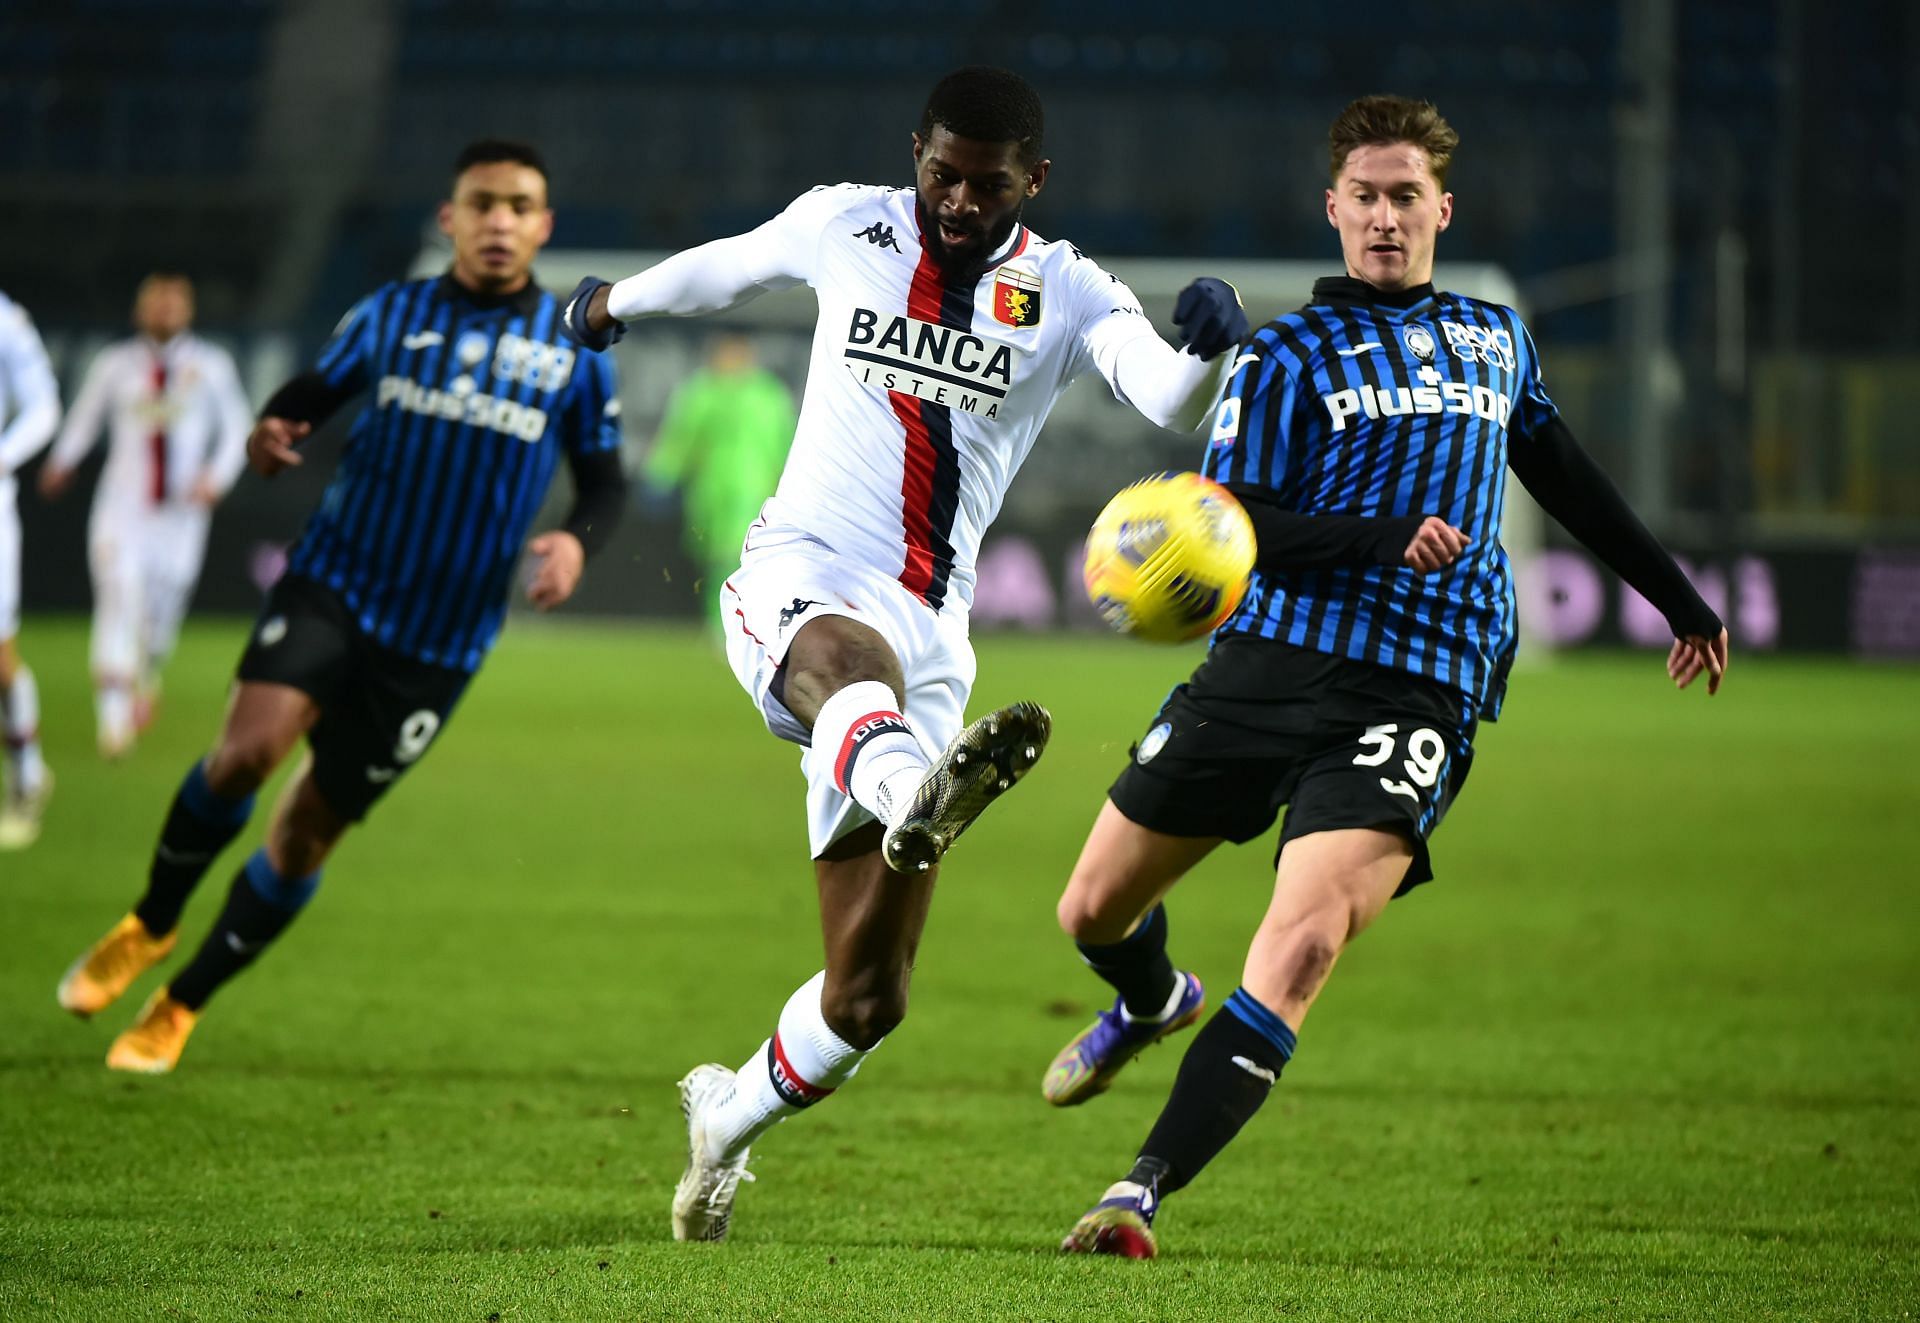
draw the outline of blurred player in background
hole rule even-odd
[[[38,838],[44,807],[52,792],[53,778],[44,761],[38,740],[39,705],[36,678],[18,652],[21,552],[15,473],[45,445],[58,427],[60,415],[58,387],[39,337],[25,311],[0,293],[0,737],[5,738],[4,785],[0,787],[0,851],[24,848]]]
[[[1041,101],[1024,79],[1000,69],[963,68],[935,86],[912,137],[915,188],[838,185],[811,190],[757,230],[686,251],[616,285],[584,280],[569,305],[568,323],[584,345],[606,347],[632,318],[717,312],[767,290],[809,284],[820,303],[809,376],[791,456],[723,592],[730,664],[774,734],[803,746],[809,832],[825,940],[826,968],[792,993],[769,1036],[736,1072],[709,1063],[681,1080],[690,1156],[672,1207],[677,1239],[724,1240],[751,1143],[780,1120],[831,1095],[905,1015],[910,975],[943,851],[1039,755],[1050,732],[1045,710],[1016,704],[961,727],[976,668],[966,624],[980,540],[1053,404],[1074,378],[1097,371],[1119,397],[1159,425],[1193,431],[1212,410],[1247,322],[1230,287],[1214,279],[1189,285],[1175,305],[1185,350],[1162,342],[1129,289],[1068,243],[1042,240],[1021,223],[1022,208],[1047,180]]]
[[[1188,1184],[1258,1110],[1292,1055],[1300,1026],[1344,947],[1397,896],[1433,877],[1426,842],[1468,776],[1477,720],[1497,717],[1516,643],[1512,579],[1498,536],[1508,466],[1541,506],[1664,613],[1675,635],[1666,672],[1682,689],[1704,671],[1716,693],[1727,662],[1727,636],[1716,616],[1577,443],[1544,390],[1534,344],[1513,310],[1433,288],[1434,242],[1453,214],[1445,179],[1458,136],[1428,103],[1372,96],[1350,104],[1332,126],[1326,216],[1340,236],[1347,273],[1317,281],[1308,306],[1262,327],[1239,357],[1207,451],[1206,472],[1242,498],[1262,546],[1251,589],[1190,681],[1169,696],[1109,793],[1057,907],[1086,964],[1116,989],[1116,1002],[1056,1057],[1042,1083],[1049,1102],[1072,1106],[1098,1095],[1142,1048],[1199,1017],[1200,981],[1170,963],[1164,894],[1219,843],[1262,836],[1286,803],[1272,901],[1248,952],[1241,984],[1201,1030],[1182,1061],[1169,1100],[1130,1169],[1068,1233],[1063,1250],[1145,1257],[1156,1253],[1151,1224],[1163,1198]],[[1453,527],[1438,574],[1384,554],[1373,568],[1291,568],[1270,559],[1267,544],[1308,514],[1332,531],[1354,516],[1404,517],[1424,508]]]
[[[161,668],[172,650],[200,572],[213,507],[231,487],[245,463],[251,412],[229,354],[189,332],[194,312],[194,287],[185,275],[154,272],[137,289],[133,318],[139,335],[103,349],[92,362],[38,481],[43,497],[61,496],[106,423],[110,436],[109,454],[95,493],[89,524],[89,554],[94,590],[91,660],[95,688],[98,748],[105,758],[128,754],[158,695]]]
[[[238,665],[238,681],[215,749],[190,769],[166,816],[143,896],[109,933],[75,962],[58,987],[60,1005],[83,1017],[102,1011],[174,947],[181,910],[197,882],[250,817],[255,792],[304,735],[311,750],[275,808],[265,843],[238,872],[214,927],[189,963],[156,993],[107,1055],[110,1068],[151,1073],[172,1070],[209,997],[285,930],[319,885],[322,863],[342,835],[427,751],[498,635],[521,547],[561,458],[571,466],[577,496],[564,525],[525,544],[537,561],[527,597],[542,610],[564,603],[577,585],[586,555],[608,538],[626,500],[612,371],[603,357],[579,355],[559,337],[559,304],[533,281],[530,264],[553,230],[544,165],[531,146],[488,139],[462,151],[438,223],[453,242],[453,265],[443,276],[383,286],[350,310],[310,370],[276,391],[247,441],[249,461],[265,477],[303,461],[295,446],[351,396],[369,391],[330,486],[296,543]]]
[[[716,608],[722,583],[738,562],[746,531],[775,487],[794,436],[795,412],[791,394],[780,379],[758,364],[752,340],[743,334],[726,334],[715,339],[703,368],[676,388],[642,472],[650,484],[681,492],[685,549],[702,566],[704,594],[716,604],[714,619],[725,625]]]

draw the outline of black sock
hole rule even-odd
[[[1128,1179],[1151,1185],[1156,1180],[1162,1197],[1187,1185],[1234,1137],[1265,1101],[1294,1050],[1294,1034],[1285,1022],[1240,987],[1198,1033],[1182,1061],[1169,1100],[1153,1128]]]
[[[207,783],[202,762],[196,762],[176,793],[154,852],[147,891],[133,911],[151,935],[162,936],[175,928],[188,897],[219,854],[246,824],[255,801],[251,795],[236,801],[218,796]]]
[[[317,872],[305,878],[285,879],[271,867],[264,850],[257,851],[237,874],[219,918],[190,962],[168,985],[169,996],[191,1009],[199,1010],[219,987],[250,965],[260,952],[284,931],[317,888],[321,875]]]
[[[1176,973],[1166,953],[1168,925],[1164,904],[1157,905],[1130,935],[1110,945],[1075,944],[1084,962],[1118,991],[1128,1012],[1139,1019],[1160,1016],[1176,988]]]

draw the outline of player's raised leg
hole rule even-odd
[[[1168,920],[1162,898],[1183,875],[1220,843],[1219,837],[1177,837],[1154,831],[1131,821],[1109,800],[1103,804],[1057,907],[1057,916],[1086,965],[1115,989],[1115,1003],[1062,1049],[1049,1066],[1042,1084],[1043,1096],[1056,1106],[1079,1105],[1109,1088],[1120,1070],[1146,1047],[1197,1021],[1204,1006],[1204,992],[1197,975],[1176,970],[1167,954]]]
[[[1036,704],[1021,703],[987,714],[959,733],[936,760],[930,760],[903,707],[904,681],[900,660],[884,636],[868,624],[845,615],[825,615],[804,624],[794,636],[781,667],[780,700],[811,733],[810,759],[830,759],[834,785],[888,827],[882,854],[896,871],[911,873],[931,868],[991,801],[1026,773],[1043,752],[1051,728],[1047,712]]]
[[[912,965],[930,906],[937,869],[902,878],[886,866],[879,851],[881,828],[868,823],[831,845],[815,865],[828,966],[790,996],[771,1035],[736,1072],[715,1064],[697,1067],[680,1084],[689,1133],[689,1160],[673,1201],[673,1231],[677,1240],[724,1240],[729,1232],[733,1201],[753,1142],[779,1122],[824,1100],[854,1075],[862,1062],[905,1016]]]
[[[1395,831],[1365,828],[1320,832],[1289,841],[1280,856],[1273,899],[1249,950],[1241,984],[1202,1028],[1183,1059],[1170,1096],[1133,1165],[1074,1226],[1061,1245],[1063,1251],[1147,1258],[1158,1252],[1151,1225],[1163,1199],[1190,1183],[1260,1109],[1293,1054],[1296,1034],[1341,952],[1384,908],[1407,873],[1413,852],[1407,839]]]
[[[171,952],[180,915],[190,895],[223,849],[237,836],[250,817],[256,791],[318,717],[318,707],[307,693],[285,684],[242,682],[235,689],[219,739],[211,753],[190,767],[171,804],[152,857],[147,888],[134,908],[69,967],[56,992],[61,1007],[87,1017],[112,1005],[136,978]]]

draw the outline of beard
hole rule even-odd
[[[939,222],[916,191],[915,207],[923,239],[923,248],[936,265],[950,275],[961,276],[976,274],[984,268],[991,254],[998,251],[1019,223],[1024,206],[1024,200],[992,227],[977,231],[965,247],[958,250],[950,248],[943,237]]]

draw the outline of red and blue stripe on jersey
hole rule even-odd
[[[371,640],[419,660],[466,671],[476,670],[503,623],[512,570],[564,449],[582,452],[619,448],[619,426],[605,415],[614,387],[606,359],[572,350],[560,335],[557,300],[536,288],[502,299],[480,299],[443,277],[383,287],[358,305],[322,351],[315,368],[332,388],[374,392],[352,427],[333,480],[290,555],[289,570],[327,585],[342,596]],[[447,399],[485,396],[498,417],[513,409],[544,412],[544,427],[529,440],[505,429],[381,399],[384,390],[405,384]],[[509,334],[542,355],[548,346],[571,355],[571,369],[557,389],[546,372],[495,371],[495,351]]]
[[[905,431],[902,502],[905,553],[900,582],[928,605],[938,610],[946,601],[954,559],[951,537],[960,502],[961,465],[952,426],[952,407],[895,391],[888,398]],[[977,284],[993,267],[957,279],[930,256],[924,236],[908,293],[908,315],[918,320],[963,331],[972,330]],[[1031,236],[1022,226],[1007,255],[991,265],[996,266],[1025,251]]]
[[[1516,639],[1512,573],[1497,533],[1504,496],[1507,447],[1553,416],[1554,408],[1540,385],[1535,349],[1515,313],[1503,307],[1442,292],[1403,308],[1363,301],[1322,301],[1317,290],[1315,302],[1260,329],[1241,354],[1203,470],[1216,480],[1270,486],[1284,507],[1303,513],[1381,516],[1441,515],[1473,537],[1460,561],[1434,575],[1381,566],[1257,574],[1242,606],[1221,629],[1281,640],[1308,649],[1424,675],[1462,691],[1486,716],[1496,716]],[[1416,389],[1440,393],[1444,383],[1473,392],[1496,407],[1419,411]],[[1441,326],[1448,324],[1511,347],[1510,364],[1498,350],[1467,358]],[[1423,329],[1433,348],[1423,357],[1408,345]],[[1496,416],[1501,396],[1512,404],[1505,421]]]

